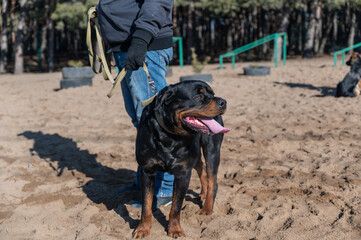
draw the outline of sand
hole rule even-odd
[[[225,64],[225,69],[219,70],[217,65],[206,65],[204,73],[213,73],[214,82],[210,84],[217,95],[228,100],[228,109],[224,117],[225,126],[234,129],[225,135],[218,178],[219,188],[213,216],[198,216],[200,183],[195,171],[182,209],[181,224],[189,239],[361,239],[361,122],[361,98],[334,98],[335,87],[348,71],[348,66],[333,67],[333,57],[323,57],[309,60],[295,59],[287,61],[287,66],[275,69],[270,61],[257,64],[271,66],[271,76],[251,77],[243,75],[243,67],[253,63],[237,63],[234,70],[230,64]],[[99,76],[95,76],[93,85],[74,89],[59,90],[60,73],[43,74],[0,75],[0,239],[129,239],[140,218],[140,210],[132,209],[128,204],[138,196],[137,192],[117,195],[116,191],[132,184],[136,175],[137,164],[134,157],[135,130],[125,111],[120,90],[111,100],[106,97],[111,85]],[[170,239],[166,234],[167,223],[170,207],[162,207],[154,212],[151,235],[145,239]],[[191,66],[186,66],[182,69],[174,65],[173,76],[168,78],[168,83],[177,83],[181,75],[192,74]]]

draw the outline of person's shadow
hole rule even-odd
[[[52,169],[57,172],[57,176],[61,176],[64,171],[69,171],[76,170],[84,174],[88,177],[93,179],[80,186],[83,191],[91,201],[97,204],[104,204],[108,210],[114,210],[128,223],[130,228],[134,229],[138,226],[139,220],[131,218],[125,204],[129,204],[140,198],[140,191],[133,191],[132,194],[119,193],[118,191],[133,184],[136,178],[136,172],[128,169],[113,169],[103,165],[97,161],[97,154],[92,154],[87,150],[82,150],[78,148],[77,143],[70,138],[63,137],[58,134],[45,134],[40,131],[39,132],[26,131],[17,135],[26,137],[25,138],[34,140],[34,144],[30,151],[33,156],[35,151],[43,160],[47,162]],[[162,226],[167,230],[168,223],[164,214],[159,209],[153,210],[153,215]],[[192,202],[201,207],[201,203],[199,199],[199,194],[189,189],[187,193],[190,194],[185,197],[185,201]]]
[[[26,131],[18,135],[34,140],[34,146],[30,150],[32,155],[36,152],[44,161],[48,162],[50,167],[57,172],[57,176],[61,176],[65,170],[76,170],[84,174],[88,177],[93,179],[81,186],[84,192],[90,200],[97,204],[104,204],[108,210],[115,210],[125,221],[129,223],[130,228],[133,229],[137,226],[139,221],[130,217],[125,204],[129,203],[134,200],[135,194],[117,194],[117,190],[121,189],[132,184],[136,177],[136,172],[128,169],[119,169],[115,170],[103,165],[96,160],[98,154],[90,154],[88,150],[82,150],[77,147],[77,143],[71,139],[63,137],[57,134],[45,134],[40,131],[38,132]],[[53,163],[57,163],[57,168],[54,165]]]
[[[294,83],[290,83],[286,82],[284,83],[278,82],[273,82],[276,84],[280,85],[284,85],[291,88],[301,88],[318,91],[321,93],[313,96],[314,97],[323,97],[332,96],[336,96],[336,88],[323,86],[319,87],[317,87],[311,84]]]

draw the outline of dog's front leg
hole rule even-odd
[[[154,191],[155,181],[155,174],[151,174],[144,172],[144,169],[142,168],[140,173],[141,181],[142,206],[141,219],[138,226],[134,231],[133,234],[133,238],[142,238],[147,236],[150,234],[152,215],[152,204]]]
[[[202,208],[199,212],[200,215],[211,215],[213,212],[213,208],[218,188],[217,179],[218,168],[220,163],[220,154],[219,149],[215,148],[214,152],[208,149],[209,150],[204,151],[204,155],[206,160],[206,169],[208,181],[207,190],[207,195],[204,203]]]
[[[169,221],[168,234],[171,237],[175,238],[185,236],[184,232],[181,227],[180,224],[180,213],[183,201],[189,186],[190,179],[191,175],[191,169],[187,170],[186,174],[176,175],[175,174],[175,178],[173,188],[173,192],[172,205],[169,217]]]

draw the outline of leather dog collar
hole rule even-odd
[[[155,112],[155,116],[157,121],[162,128],[166,131],[171,134],[174,134],[174,132],[173,132],[167,127],[166,126],[164,123],[163,119],[156,110]],[[156,94],[150,98],[146,100],[141,103],[143,107],[147,106],[148,105],[154,101],[155,99],[155,105],[156,105],[158,101],[156,97],[157,97],[158,93]]]
[[[160,115],[157,111],[153,112],[155,113],[155,116],[157,121],[162,128],[166,131],[171,134],[173,134],[175,133],[171,131],[165,124],[162,117]],[[157,104],[158,100],[159,99],[155,98],[155,105]]]
[[[173,132],[167,127],[166,126],[164,123],[163,119],[155,110],[155,116],[157,121],[162,128],[166,131],[171,134],[174,134],[174,132]]]

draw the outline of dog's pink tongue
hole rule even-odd
[[[221,133],[226,133],[230,131],[232,129],[230,128],[225,128],[222,126],[216,121],[214,119],[198,118],[201,121],[209,128],[212,133],[217,134],[223,132]]]

